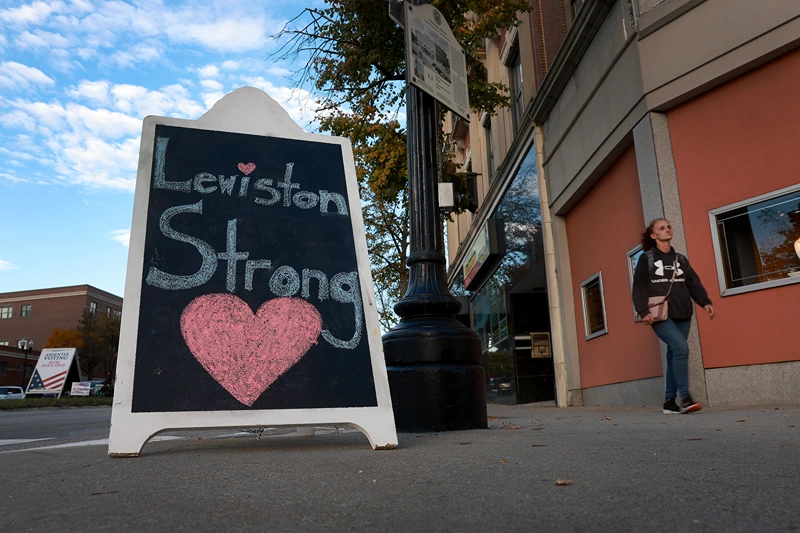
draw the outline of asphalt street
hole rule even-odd
[[[107,459],[105,445],[44,448],[76,440],[76,434],[47,441],[0,446],[0,476],[6,489],[0,503],[2,523],[8,531],[167,531],[487,531],[800,531],[800,408],[772,407],[705,410],[696,414],[667,416],[651,408],[621,409],[490,406],[490,429],[436,434],[401,434],[398,450],[373,451],[362,433],[324,428],[311,438],[289,434],[264,436],[198,431],[175,434],[181,438],[148,443],[139,459]],[[77,409],[62,411],[62,423],[89,415]],[[105,437],[109,431],[97,432],[85,418],[85,437]],[[5,432],[14,413],[0,412],[0,429]]]

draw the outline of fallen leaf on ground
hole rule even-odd
[[[555,483],[556,486],[567,486],[572,485],[572,480],[567,480],[560,478],[558,478]]]
[[[506,463],[507,461],[503,459],[502,460],[501,458],[500,463]]]
[[[715,431],[723,431],[720,429],[715,429]]]
[[[99,495],[112,494],[118,493],[119,492],[115,490],[113,491],[100,492],[90,493],[91,496]]]
[[[469,445],[473,443],[469,442],[460,442],[457,444],[462,445]]]
[[[686,440],[693,441],[700,441],[703,439],[701,438],[689,438]]]
[[[746,422],[746,420],[738,420],[736,421],[741,423]]]
[[[515,430],[516,429],[521,429],[524,427],[516,425],[512,423],[507,426],[507,429]]]
[[[794,425],[788,425],[788,427],[797,427]]]
[[[538,428],[532,428],[532,430],[544,430],[545,428],[540,427]]]
[[[605,418],[603,419],[607,420],[611,420],[613,419],[609,416],[607,415],[603,417]]]
[[[539,444],[533,444],[530,446],[535,447],[543,447],[547,445]]]
[[[507,417],[491,417],[491,416],[486,418],[490,421],[494,421],[506,418]]]

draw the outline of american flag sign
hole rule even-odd
[[[69,376],[72,365],[77,365],[76,354],[76,348],[57,348],[53,349],[44,349],[41,353],[32,377],[27,388],[26,394],[61,394]]]

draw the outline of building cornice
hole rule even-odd
[[[617,0],[588,0],[578,12],[573,24],[546,75],[541,86],[526,110],[526,114],[531,117],[536,124],[544,124],[558,99],[598,31],[602,23]]]
[[[122,298],[115,300],[91,290],[78,290],[80,291],[75,291],[56,293],[43,294],[24,296],[20,296],[9,298],[0,298],[0,304],[22,302],[41,300],[55,298],[82,296],[86,297],[90,297],[122,307]]]

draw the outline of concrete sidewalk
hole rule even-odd
[[[183,433],[184,439],[147,444],[141,458],[108,460],[103,446],[0,453],[4,494],[0,501],[0,520],[8,531],[88,530],[93,531],[485,531],[800,531],[800,407],[718,408],[687,415],[664,415],[650,408],[570,408],[490,405],[490,430],[432,434],[401,434],[398,450],[373,452],[363,434],[351,431],[303,437],[292,435],[214,439],[211,432]]]

